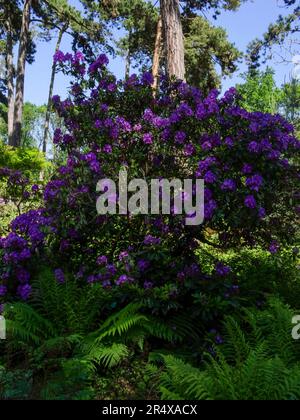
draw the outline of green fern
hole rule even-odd
[[[93,347],[91,351],[89,352],[87,360],[91,361],[98,365],[102,365],[107,368],[112,368],[120,364],[123,360],[129,356],[129,351],[128,347],[124,344],[118,343],[114,343],[110,346],[105,346]]]
[[[12,305],[7,305],[6,313],[7,321],[7,333],[17,342],[19,341],[25,344],[31,344],[40,345],[42,341],[54,336],[55,332],[55,328],[48,320],[43,317],[28,304],[20,303],[16,303]]]

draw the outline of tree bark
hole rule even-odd
[[[43,140],[43,146],[42,150],[46,155],[47,149],[47,143],[49,132],[50,120],[51,116],[52,98],[53,94],[54,86],[56,71],[56,64],[53,60],[52,69],[49,90],[47,108],[46,112],[45,121]],[[60,48],[62,38],[68,27],[68,23],[60,29],[56,46],[55,51],[56,53]]]
[[[131,61],[130,51],[128,50],[126,57],[125,72],[125,79],[128,79],[130,77],[130,73]]]
[[[12,139],[12,145],[15,147],[19,147],[21,143],[22,124],[24,97],[25,72],[28,41],[29,36],[30,16],[32,0],[25,0],[22,19],[22,23],[20,36],[18,58],[17,72],[16,87],[15,104],[14,109],[14,127]]]
[[[157,26],[157,29],[155,45],[154,53],[153,58],[152,73],[154,81],[152,86],[155,92],[158,88],[159,76],[160,63],[162,44],[162,20],[160,16]]]
[[[11,23],[9,18],[7,24],[7,41],[6,62],[7,80],[8,110],[7,114],[8,118],[8,144],[13,146],[13,140],[14,118],[14,75],[13,52],[13,36]]]
[[[182,25],[179,6],[179,0],[160,0],[160,5],[163,28],[164,44],[166,60],[166,68],[168,77],[170,78],[174,76],[178,79],[185,80],[184,46],[184,41]]]

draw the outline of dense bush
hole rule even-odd
[[[0,167],[4,167],[24,172],[26,175],[31,174],[32,176],[38,174],[42,171],[48,169],[50,165],[47,161],[44,155],[35,148],[13,148],[4,144],[1,140],[0,143]]]
[[[5,145],[0,140],[0,236],[7,235],[9,231],[9,224],[15,217],[31,209],[40,207],[42,195],[42,188],[49,178],[51,171],[51,165],[46,159],[43,154],[36,149],[20,148],[15,149]]]
[[[12,224],[12,232],[1,240],[1,295],[5,299],[16,291],[25,300],[31,293],[30,278],[35,276],[37,265],[35,260],[45,258],[55,271],[57,281],[64,282],[67,275],[74,276],[82,283],[100,283],[105,288],[138,285],[146,289],[169,286],[169,296],[173,299],[212,279],[219,281],[231,276],[231,269],[215,260],[215,270],[208,276],[204,274],[194,252],[200,242],[209,240],[209,232],[217,232],[217,246],[223,248],[260,244],[276,254],[281,243],[292,241],[295,229],[295,212],[294,193],[297,170],[293,160],[299,149],[299,142],[293,135],[293,127],[279,116],[247,112],[237,106],[233,88],[218,100],[218,92],[214,91],[205,99],[198,90],[180,82],[163,83],[157,98],[153,97],[151,75],[145,74],[140,78],[133,76],[124,82],[118,82],[106,71],[107,57],[101,56],[87,68],[80,53],[73,56],[60,53],[57,58],[66,72],[73,74],[77,80],[72,85],[70,98],[62,102],[58,96],[53,98],[55,109],[64,120],[69,132],[65,135],[58,129],[55,134],[55,144],[68,154],[67,162],[45,188],[43,209],[19,216]],[[96,216],[96,185],[99,179],[108,177],[117,180],[119,170],[125,166],[130,179],[135,178],[204,178],[206,183],[205,198],[205,223],[197,227],[186,227],[181,216]]]

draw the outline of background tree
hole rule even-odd
[[[77,43],[81,34],[86,35],[90,43],[104,43],[103,28],[102,26],[84,17],[80,11],[69,5],[68,0],[28,0],[24,1],[12,0],[5,2],[1,0],[0,24],[0,40],[2,41],[1,52],[5,59],[6,74],[3,83],[2,91],[4,96],[2,98],[7,105],[8,139],[9,144],[16,147],[21,144],[22,134],[22,121],[24,101],[24,91],[26,63],[32,63],[34,59],[35,47],[33,40],[33,33],[37,33],[39,38],[48,41],[58,32],[59,34],[56,49],[58,49],[64,32],[69,28],[69,32]],[[50,100],[48,100],[45,123],[43,148],[45,152],[49,130]],[[55,65],[52,69],[49,91],[49,99],[52,95],[55,76]],[[14,48],[18,45],[18,52],[17,69],[14,68]]]
[[[184,19],[185,49],[186,77],[188,82],[193,85],[199,86],[204,93],[214,88],[220,88],[221,84],[221,80],[220,75],[224,76],[234,73],[237,69],[237,64],[242,55],[232,43],[228,41],[226,31],[222,28],[211,25],[208,20],[200,16],[190,19]]]
[[[2,95],[5,99],[5,103],[7,106],[7,115],[6,119],[8,124],[8,131],[7,135],[9,143],[13,144],[14,119],[15,109],[15,78],[17,74],[14,64],[14,48],[20,39],[22,24],[22,2],[18,0],[9,0],[7,1],[1,0],[0,5],[0,37],[2,45],[1,50],[1,54],[4,59],[5,64],[2,79]],[[33,41],[33,37],[31,32],[29,32],[27,38],[27,45],[25,59],[28,63],[32,63],[34,59],[35,45]],[[22,78],[20,74],[19,81],[19,87],[22,87]]]
[[[222,8],[234,10],[240,5],[241,1],[187,1],[173,3],[168,0],[166,8],[173,4],[181,14],[179,23],[183,25],[184,47],[184,53],[187,70],[185,75],[189,81],[199,86],[206,91],[214,87],[219,87],[220,81],[216,70],[217,66],[222,74],[230,74],[236,70],[236,64],[240,54],[234,46],[227,40],[225,31],[220,28],[215,28],[206,18],[199,16],[199,12],[204,12],[213,7],[215,18]],[[157,3],[144,0],[108,0],[104,2],[95,1],[91,2],[84,2],[87,8],[94,13],[93,18],[97,15],[108,22],[114,27],[126,33],[116,42],[116,53],[126,58],[126,74],[128,75],[130,67],[137,67],[149,70],[151,66],[156,85],[158,74],[161,70],[167,69],[167,63],[166,50],[163,46],[163,28],[160,8]],[[170,42],[174,42],[173,36]],[[168,13],[165,18],[169,19]]]
[[[286,16],[279,15],[277,21],[269,26],[267,32],[263,35],[262,39],[257,38],[249,45],[247,53],[247,58],[249,69],[253,74],[259,68],[261,61],[265,62],[273,56],[275,46],[280,46],[283,54],[280,55],[280,59],[284,61],[290,61],[290,56],[299,53],[299,39],[300,27],[299,23],[300,15],[300,6],[298,0],[283,0],[281,5],[292,11]]]
[[[67,0],[45,0],[43,7],[38,11],[42,19],[42,24],[45,24],[48,29],[48,37],[53,36],[53,30],[57,35],[57,40],[55,49],[55,53],[59,51],[64,34],[67,33],[73,38],[73,44],[75,49],[82,40],[80,39],[88,39],[90,44],[94,46],[98,44],[105,45],[104,26],[84,16],[83,13],[74,7],[70,6]],[[47,145],[49,134],[49,127],[50,123],[52,99],[55,80],[56,69],[56,63],[54,60],[52,68],[50,79],[48,98],[45,121],[43,141],[43,152],[47,153]],[[87,49],[86,41],[84,45]]]
[[[300,132],[300,83],[298,79],[292,78],[290,82],[284,84],[282,88],[282,94],[280,102],[280,109],[285,118],[289,121],[295,126],[298,133]]]
[[[16,86],[14,108],[14,118],[13,127],[12,142],[12,146],[19,146],[21,141],[22,123],[23,109],[24,99],[25,77],[25,70],[27,50],[29,42],[30,32],[30,22],[31,14],[32,0],[25,0],[22,15],[22,19],[20,35],[18,56],[18,60],[16,78]]]

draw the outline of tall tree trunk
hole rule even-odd
[[[131,61],[131,45],[132,31],[130,28],[128,36],[128,49],[126,57],[125,74],[125,79],[128,79],[130,75]]]
[[[179,6],[179,0],[160,0],[160,5],[163,27],[164,43],[166,59],[166,68],[169,79],[173,76],[179,79],[185,80],[184,45],[184,41],[182,25]]]
[[[27,50],[29,34],[30,16],[32,0],[25,0],[22,19],[21,33],[20,36],[18,58],[17,72],[16,89],[15,101],[14,114],[14,127],[12,141],[12,146],[19,147],[21,143],[22,121],[23,114],[24,96],[25,73],[26,59]]]
[[[7,41],[6,62],[7,80],[8,102],[8,141],[9,145],[13,145],[13,140],[14,118],[14,75],[13,52],[13,36],[11,23],[8,17],[7,24]]]
[[[162,20],[160,16],[157,26],[157,29],[155,45],[154,53],[153,58],[152,73],[154,81],[153,83],[153,87],[154,91],[156,91],[158,87],[159,73],[160,63],[162,44]]]
[[[42,150],[46,155],[47,149],[47,143],[49,132],[50,120],[51,116],[52,98],[53,94],[54,86],[56,71],[56,64],[53,60],[52,69],[49,90],[47,108],[46,112],[45,121],[43,140],[43,146]],[[66,24],[60,29],[56,46],[55,51],[56,53],[60,48],[62,38],[68,27],[68,24]]]

